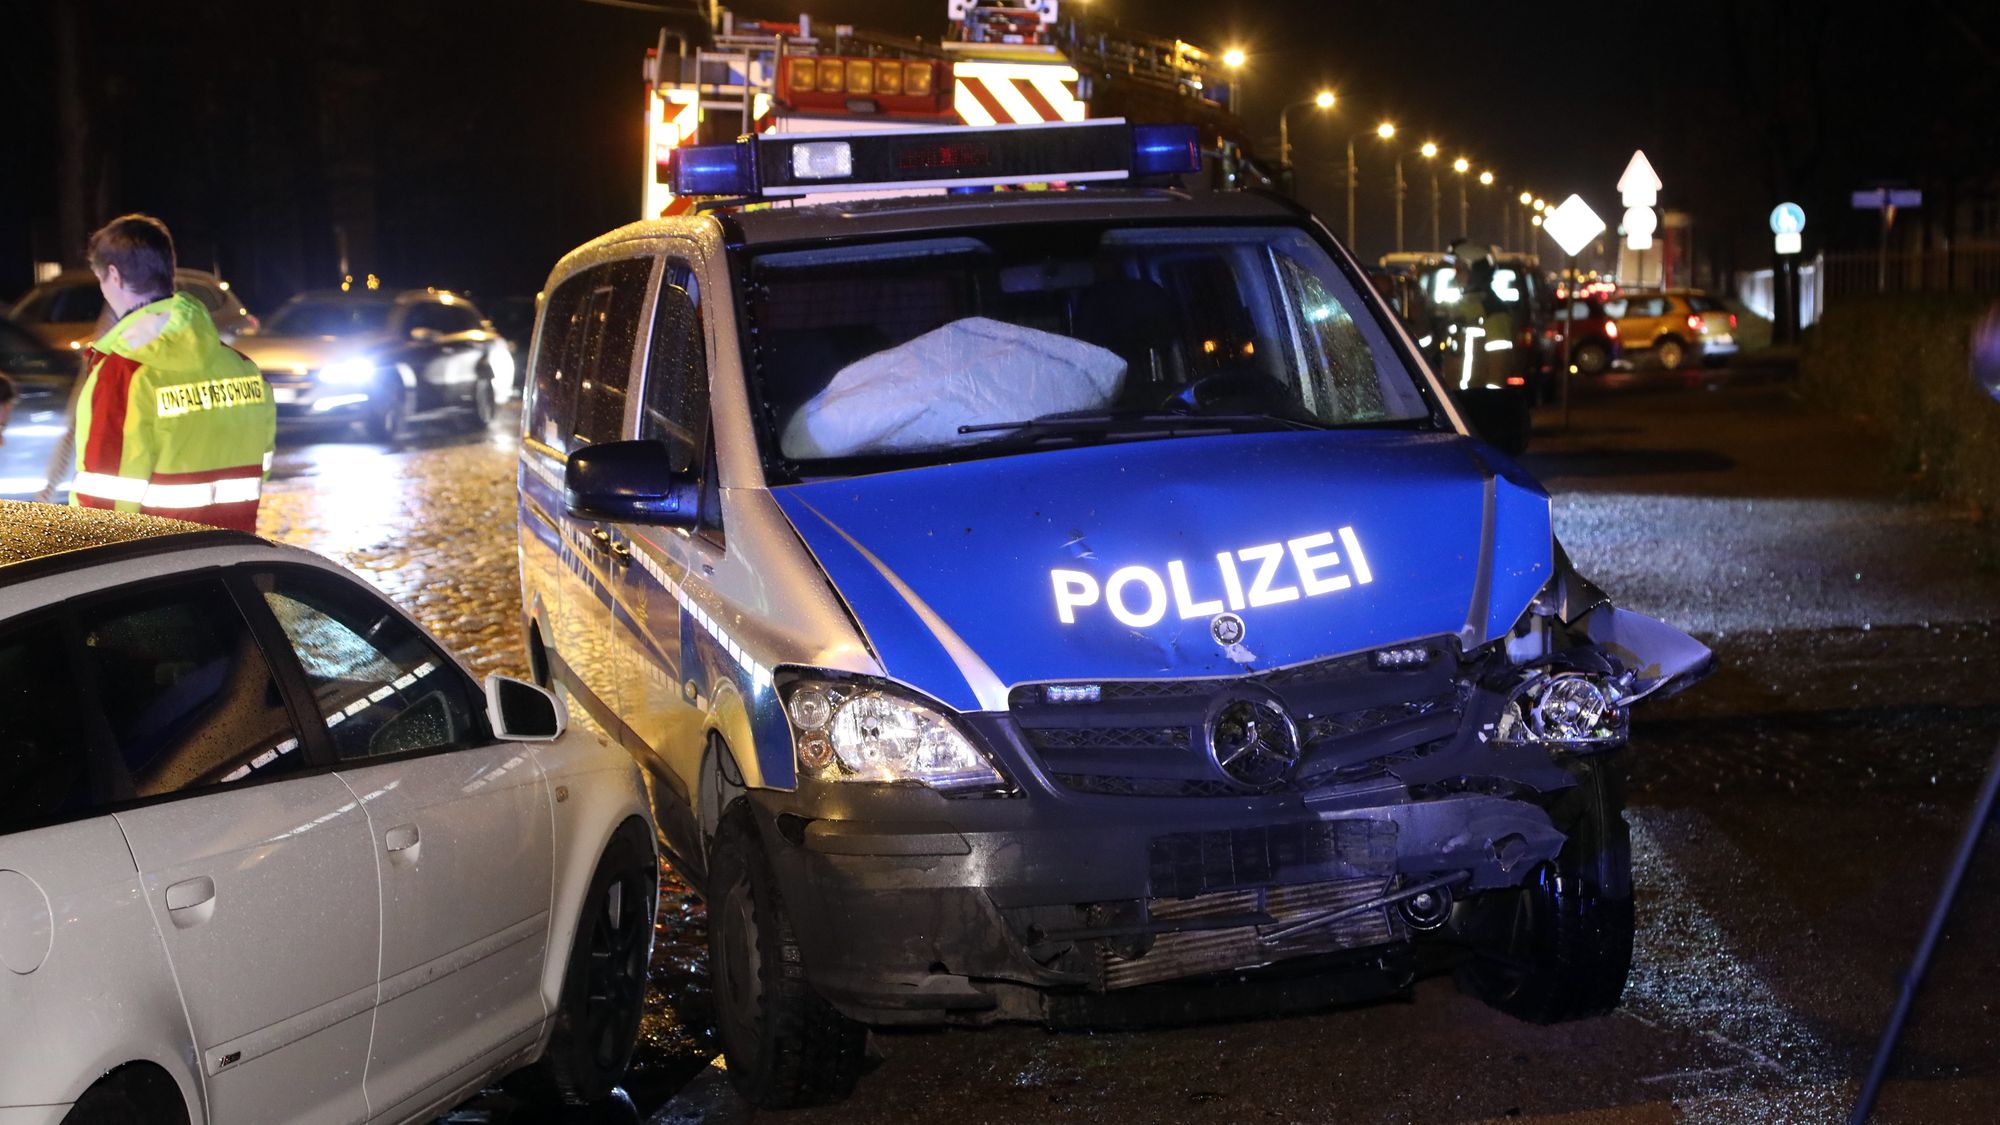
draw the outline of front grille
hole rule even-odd
[[[1207,753],[1205,728],[1212,704],[1244,690],[1277,698],[1296,724],[1304,757],[1280,790],[1296,790],[1382,771],[1370,762],[1439,743],[1455,734],[1468,691],[1459,680],[1456,641],[1440,637],[1428,643],[1434,658],[1422,668],[1378,669],[1366,653],[1240,677],[1101,682],[1095,701],[1050,703],[1043,684],[1020,685],[1010,694],[1010,713],[1028,746],[1054,781],[1073,791],[1102,796],[1171,797],[1225,797],[1257,792],[1224,775]]]
[[[1392,874],[1396,863],[1398,826],[1394,821],[1359,818],[1325,820],[1168,834],[1151,840],[1148,853],[1150,893],[1157,899],[1193,898],[1214,892],[1279,883],[1296,883]]]
[[[1400,919],[1388,907],[1376,907],[1343,917],[1277,942],[1268,936],[1311,916],[1363,903],[1388,891],[1390,878],[1371,877],[1208,894],[1188,899],[1155,899],[1148,903],[1149,918],[1155,922],[1262,913],[1274,920],[1266,924],[1211,930],[1193,930],[1158,934],[1140,956],[1126,957],[1113,950],[1117,943],[1106,942],[1100,947],[1099,965],[1106,990],[1122,989],[1204,974],[1259,966],[1282,959],[1386,944],[1406,936]]]

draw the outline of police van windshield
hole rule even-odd
[[[762,395],[766,449],[801,475],[832,474],[1012,452],[1031,446],[1187,436],[1251,429],[1410,424],[1430,419],[1430,406],[1382,327],[1318,242],[1302,229],[1283,227],[1104,227],[1038,225],[992,228],[966,235],[764,252],[750,261],[747,348]]]

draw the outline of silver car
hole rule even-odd
[[[532,685],[493,676],[482,686],[410,619],[342,569],[307,552],[174,520],[0,501],[0,967],[0,1123],[96,1121],[341,1122],[423,1120],[512,1069],[537,1064],[573,1100],[608,1095],[636,1040],[657,892],[657,859],[643,791],[630,760],[586,730],[569,730],[557,698]]]

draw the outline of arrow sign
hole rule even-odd
[[[1663,183],[1642,151],[1636,149],[1625,170],[1617,182],[1623,204],[1628,207],[1651,207],[1657,204],[1658,193],[1663,187]]]
[[[1606,229],[1605,224],[1578,195],[1572,194],[1559,206],[1549,212],[1543,224],[1543,229],[1552,237],[1568,256],[1573,257]]]

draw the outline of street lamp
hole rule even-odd
[[[1242,98],[1244,81],[1241,72],[1247,60],[1247,54],[1240,48],[1230,48],[1223,54],[1223,62],[1232,72],[1231,79],[1230,110],[1240,118],[1243,114]]]
[[[1336,101],[1336,95],[1330,91],[1321,91],[1311,99],[1301,100],[1287,105],[1280,111],[1280,165],[1288,169],[1291,164],[1291,145],[1289,139],[1287,115],[1291,109],[1311,105],[1322,110],[1332,109]]]
[[[1469,237],[1469,207],[1466,176],[1471,166],[1470,160],[1462,156],[1453,161],[1453,171],[1458,174],[1458,194],[1461,237]]]
[[[1355,141],[1366,134],[1349,137],[1346,148],[1347,166],[1347,239],[1350,249],[1354,248],[1356,233],[1356,197],[1357,177]],[[1393,139],[1396,129],[1392,123],[1382,122],[1373,131],[1374,135],[1383,140]]]
[[[1435,143],[1427,141],[1416,152],[1428,161],[1432,161],[1430,169],[1431,201],[1431,241],[1434,248],[1438,246],[1438,191],[1435,158],[1439,150]],[[1398,152],[1395,162],[1396,246],[1399,252],[1405,249],[1404,228],[1404,207],[1407,185],[1402,173],[1402,158],[1406,153]]]

